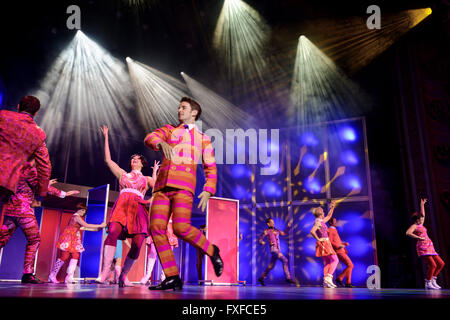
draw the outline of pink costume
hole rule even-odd
[[[322,219],[316,219],[316,223],[319,221],[321,224],[321,228],[317,229],[316,233],[319,238],[324,238],[327,240],[323,241],[317,241],[316,244],[316,257],[320,257],[332,255],[335,255],[336,253],[333,248],[331,242],[328,237],[328,228],[326,224],[324,223]]]
[[[60,236],[58,241],[56,245],[58,249],[72,253],[82,252],[85,250],[82,244],[81,239],[81,234],[80,229],[82,226],[78,223],[75,220],[77,216],[84,220],[84,217],[81,217],[78,213],[74,213],[69,221],[68,225],[64,229]]]
[[[34,273],[34,268],[36,253],[40,243],[39,226],[35,216],[34,210],[31,206],[35,193],[35,191],[38,186],[38,176],[36,168],[32,166],[28,162],[22,167],[20,177],[17,186],[16,193],[11,196],[3,208],[3,212],[5,216],[0,234],[0,248],[4,247],[11,238],[17,228],[20,227],[24,233],[28,241],[26,247],[23,274]],[[64,198],[66,193],[48,185],[48,193]]]
[[[35,157],[37,172],[37,186],[35,191],[37,195],[42,197],[46,195],[51,172],[51,165],[45,141],[46,136],[43,130],[36,125],[31,115],[24,113],[0,110],[0,194],[5,190],[16,194],[23,167],[31,156]]]
[[[319,238],[325,238],[325,241],[316,241],[316,257],[322,257],[324,264],[324,277],[328,274],[332,275],[336,268],[339,261],[337,256],[328,237],[328,228],[322,219],[317,218],[315,221],[315,225],[320,221],[321,227],[315,232]]]
[[[413,233],[414,234],[420,237],[422,237],[426,239],[424,240],[418,240],[416,244],[416,248],[418,256],[433,255],[438,255],[435,250],[434,247],[433,243],[429,237],[428,238],[427,229],[422,225],[417,225]]]
[[[149,217],[148,212],[144,205],[141,203],[148,188],[147,179],[139,170],[134,170],[129,173],[123,173],[119,182],[120,188],[120,194],[113,208],[110,222],[118,222],[124,227],[124,231],[120,234],[119,239],[123,240],[130,237],[135,234],[145,234],[146,238],[149,235],[148,230],[148,225]]]

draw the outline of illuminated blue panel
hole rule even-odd
[[[318,164],[318,158],[315,156],[311,154],[305,154],[302,161],[303,165],[308,168],[316,168]]]
[[[319,140],[315,137],[315,135],[309,132],[305,132],[301,137],[301,143],[308,146],[315,146],[319,144]]]
[[[103,234],[102,230],[94,232],[92,231],[84,231],[83,236],[83,245],[86,250],[82,253],[80,265],[80,278],[95,278],[99,275],[102,249]],[[109,184],[89,190],[87,204],[86,222],[90,224],[101,224],[106,217],[107,203],[109,191]]]
[[[353,127],[349,126],[343,126],[339,131],[340,140],[348,142],[353,142],[357,140],[357,133],[355,129]]]
[[[312,179],[306,179],[304,182],[305,187],[309,192],[313,194],[320,193],[322,187],[318,181],[318,180],[314,178]]]

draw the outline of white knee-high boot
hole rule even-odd
[[[101,273],[99,278],[95,279],[97,283],[105,283],[109,277],[111,273],[111,265],[115,255],[116,247],[114,246],[106,245],[104,246],[103,259],[103,264]]]
[[[154,266],[156,262],[156,258],[152,257],[149,255],[147,259],[146,273],[140,281],[140,283],[146,285],[149,280],[151,276]]]
[[[59,282],[56,277],[57,277],[59,271],[64,264],[64,261],[58,258],[55,262],[53,266],[53,268],[50,274],[49,275],[48,280],[53,283],[59,283]]]
[[[78,259],[71,259],[69,263],[69,265],[67,269],[67,275],[65,279],[65,283],[75,283],[75,281],[73,278],[74,273],[78,263]]]

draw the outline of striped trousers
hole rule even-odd
[[[189,191],[176,189],[164,189],[155,193],[152,203],[150,217],[150,231],[156,247],[158,255],[166,277],[175,276],[179,274],[174,255],[166,234],[167,226],[171,214],[172,214],[173,228],[174,234],[195,247],[204,251],[207,255],[212,256],[214,251],[213,246],[199,230],[191,225],[191,215],[193,200],[193,195]]]
[[[11,238],[18,226],[21,228],[27,240],[27,246],[26,244],[24,263],[23,273],[34,273],[34,266],[36,257],[36,253],[40,244],[40,239],[39,226],[35,216],[25,217],[21,217],[9,216],[5,215],[3,223],[1,227],[0,236],[0,248],[3,248],[8,242]]]

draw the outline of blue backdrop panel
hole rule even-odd
[[[103,237],[103,233],[101,230],[96,232],[90,231],[85,231],[83,235],[83,245],[86,250],[82,253],[80,265],[80,278],[95,278],[99,275],[100,268]],[[109,184],[88,190],[87,208],[88,208],[85,221],[90,224],[101,224],[106,219],[107,203],[109,192]]]

